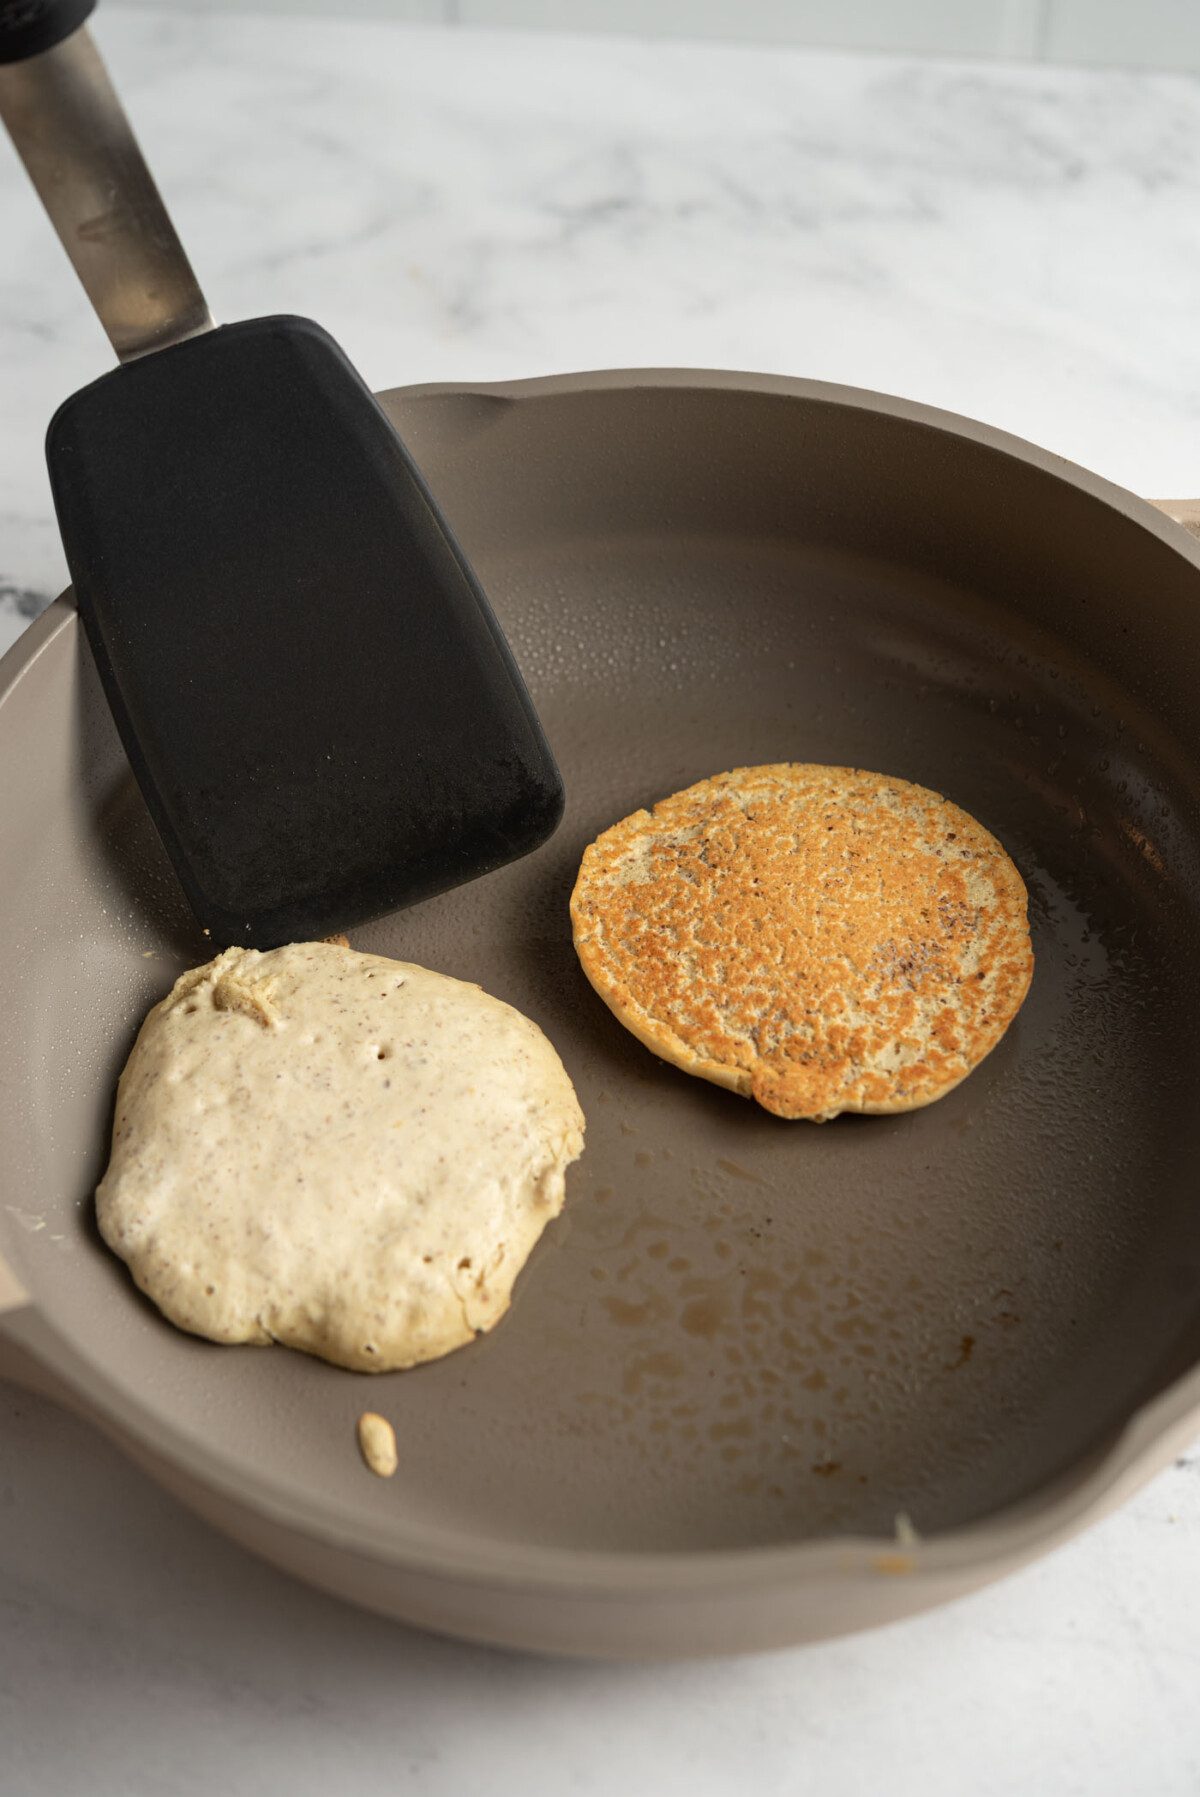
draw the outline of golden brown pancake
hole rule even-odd
[[[1025,999],[1033,969],[1025,884],[1003,847],[971,816],[935,792],[892,777],[846,768],[787,763],[733,770],[701,782],[611,826],[585,852],[571,902],[575,946],[587,977],[621,1022],[651,1050],[686,1071],[751,1097],[778,1116],[824,1121],[843,1111],[890,1113],[924,1106],[950,1091],[996,1046]]]

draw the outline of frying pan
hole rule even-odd
[[[776,377],[642,371],[384,396],[497,607],[564,770],[570,803],[558,836],[529,860],[358,932],[357,945],[474,979],[535,1017],[561,1052],[588,1115],[588,1141],[562,1216],[538,1248],[496,1333],[432,1366],[370,1379],[279,1349],[223,1349],[171,1330],[137,1294],[91,1223],[116,1077],[142,1014],[186,965],[206,957],[121,753],[67,594],[19,640],[0,678],[3,1166],[0,1176],[0,1356],[5,1370],[88,1415],[168,1489],[237,1539],[320,1586],[409,1621],[485,1641],[580,1654],[677,1654],[765,1647],[881,1623],[969,1590],[1052,1546],[1124,1495],[1200,1428],[1200,709],[1200,548],[1177,522],[1087,472],[982,425],[872,393]],[[998,1050],[938,1105],[904,1116],[790,1125],[655,1061],[588,990],[571,952],[566,900],[582,848],[599,829],[640,805],[729,766],[787,759],[860,764],[943,789],[1001,837],[1028,880],[1037,968],[1029,1001]],[[390,1483],[370,1478],[355,1453],[354,1421],[369,1406],[395,1422],[401,1469]]]

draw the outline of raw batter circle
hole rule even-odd
[[[361,1371],[384,1371],[438,1357],[493,1326],[508,1308],[514,1281],[545,1226],[563,1208],[565,1167],[582,1152],[584,1119],[570,1081],[552,1046],[533,1022],[479,988],[425,969],[323,942],[259,952],[235,948],[185,975],[146,1019],[119,1083],[111,1161],[95,1197],[101,1233],[163,1313],[181,1328],[223,1343],[278,1341]]]

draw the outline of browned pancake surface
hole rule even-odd
[[[752,1097],[780,1117],[824,1120],[842,1111],[895,1112],[926,1105],[952,1089],[996,1046],[1027,995],[1033,969],[1024,881],[999,842],[962,809],[930,790],[881,774],[807,763],[736,769],[699,783],[615,824],[586,849],[571,903],[575,946],[589,981],[626,1027],[656,1053],[687,1071]]]

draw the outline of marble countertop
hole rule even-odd
[[[219,318],[290,309],[324,321],[376,386],[618,365],[715,365],[808,374],[911,395],[995,422],[1150,495],[1200,493],[1200,81],[633,41],[126,11],[104,8],[99,36]],[[316,1794],[597,1792],[913,1793],[1195,1797],[1200,1777],[1200,1447],[1087,1536],[1006,1584],[913,1623],[840,1643],[738,1662],[645,1669],[554,1665],[442,1643],[384,1624],[289,1583],[191,1520],[82,1425],[31,1397],[0,1386],[0,1794]],[[105,343],[14,161],[0,150],[0,647],[10,642],[65,581],[40,449],[56,401],[109,366]]]

